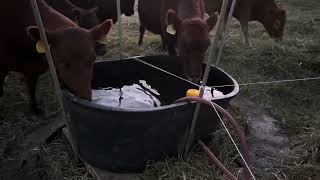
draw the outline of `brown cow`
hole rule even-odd
[[[88,10],[76,6],[68,0],[46,0],[47,4],[49,5],[57,11],[61,13],[65,16],[77,23],[80,27],[87,29],[89,29],[99,24],[99,21],[96,15],[96,13],[98,9],[98,7],[93,8]]]
[[[59,77],[68,88],[72,92],[79,97],[87,99],[91,99],[91,79],[92,69],[96,56],[94,49],[94,42],[102,36],[108,33],[112,25],[112,21],[108,20],[97,26],[89,30],[81,28],[64,16],[51,8],[42,0],[37,0],[41,16],[43,20],[55,65]],[[35,113],[36,105],[35,91],[38,77],[47,70],[47,65],[44,54],[36,52],[36,42],[40,40],[39,30],[35,25],[34,17],[32,12],[31,5],[28,0],[10,0],[10,1],[0,1],[0,16],[2,19],[2,25],[0,29],[0,95],[3,96],[3,81],[9,71],[19,72],[24,74],[28,92],[31,96],[30,105],[31,110]]]
[[[116,0],[69,0],[73,3],[79,7],[86,9],[89,9],[94,7],[98,7],[97,15],[100,21],[104,21],[106,19],[112,19],[114,23],[116,23],[118,18],[117,13],[117,7]],[[135,0],[120,0],[121,8],[121,13],[123,13],[127,16],[130,16],[134,14],[134,6]]]
[[[283,35],[286,22],[286,13],[281,4],[274,1],[276,0],[237,0],[233,16],[240,21],[242,33],[242,40],[244,44],[249,44],[248,35],[248,21],[257,21],[263,24],[269,35],[273,38],[277,39],[282,40]],[[209,14],[220,10],[222,5],[222,0],[205,0],[206,6],[206,10]],[[231,6],[232,0],[230,0],[229,8]],[[224,19],[227,20],[227,18]]]
[[[99,21],[97,15],[96,17],[96,13],[98,9],[98,7],[93,8],[88,10],[87,9],[83,9],[76,6],[68,0],[46,0],[47,4],[49,5],[57,11],[61,13],[78,24],[81,27],[87,29],[93,28],[95,26],[99,24]],[[97,55],[104,55],[106,52],[106,46],[103,44],[97,41],[95,45],[95,47]]]
[[[140,33],[139,44],[142,44],[142,40],[145,29],[146,29],[156,34],[160,34],[162,38],[163,46],[167,48],[169,55],[175,55],[177,54],[175,49],[177,46],[179,55],[184,58],[184,68],[187,78],[193,81],[198,81],[202,74],[202,65],[206,51],[210,44],[209,32],[214,26],[217,20],[217,14],[214,14],[206,20],[204,20],[205,9],[203,0],[139,0],[138,9],[140,21]]]

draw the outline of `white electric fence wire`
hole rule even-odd
[[[291,79],[279,80],[265,81],[255,82],[239,83],[239,86],[258,85],[276,84],[281,83],[294,82],[305,81],[316,80],[320,80],[320,77],[311,77],[307,78],[303,78]],[[144,64],[160,71],[172,76],[189,83],[198,87],[202,87],[200,85],[184,78],[167,71],[158,67],[147,62],[146,62],[138,57],[132,57],[128,54],[126,53],[122,53],[123,55],[127,57],[131,57],[132,59]],[[230,84],[228,85],[221,85],[211,86],[211,87],[215,88],[228,87],[232,87],[236,85]]]
[[[217,115],[219,119],[227,133],[230,138],[230,139],[235,147],[240,156],[249,172],[251,175],[253,179],[254,180],[255,180],[255,177],[246,161],[243,156],[237,145],[234,140],[230,132],[226,126],[224,122],[221,117],[216,108],[212,102],[211,100],[210,102],[212,107],[214,108],[215,112]]]

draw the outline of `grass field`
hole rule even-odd
[[[274,42],[266,33],[261,24],[251,22],[249,28],[251,47],[246,47],[241,44],[239,23],[234,19],[223,55],[220,66],[230,74],[240,83],[302,78],[320,76],[320,0],[286,0],[284,3],[287,10],[287,23],[284,41],[279,43]],[[240,94],[260,104],[274,116],[282,127],[289,131],[290,149],[279,165],[267,171],[263,179],[315,180],[320,178],[320,80],[316,81],[303,81],[297,82],[241,86]],[[53,180],[84,180],[93,179],[82,164],[75,162],[70,146],[60,133],[50,144],[43,145],[38,166],[40,172],[44,179]],[[201,151],[194,151],[186,161],[179,158],[170,158],[164,161],[151,164],[143,175],[144,179],[174,180],[179,179],[222,179],[220,171],[211,166],[207,159]],[[21,83],[16,76],[10,75],[6,82],[5,89],[5,97],[0,100],[0,147],[31,126],[43,123],[25,117],[23,111],[25,103]],[[122,21],[124,44],[123,50],[130,55],[166,54],[161,49],[160,37],[147,33],[145,39],[143,47],[137,47],[138,35],[138,24],[136,19]],[[220,160],[236,173],[241,169],[235,164],[234,160],[237,154],[223,131],[217,131],[213,142],[212,147]],[[38,89],[38,95],[41,106],[48,113],[56,110],[56,103],[48,76],[44,76]],[[116,24],[106,41],[108,52],[102,59],[116,58],[118,55],[117,30]],[[236,118],[243,118],[241,114],[237,114]],[[3,158],[0,150],[0,158]]]

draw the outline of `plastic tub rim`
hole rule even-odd
[[[67,90],[62,90],[64,95],[66,95],[68,99],[72,101],[74,103],[76,103],[84,107],[93,108],[99,110],[109,111],[128,112],[143,112],[158,111],[181,106],[191,103],[182,102],[180,103],[175,103],[167,105],[157,107],[139,108],[127,108],[115,107],[97,104],[81,98],[76,96],[69,91]],[[218,67],[211,66],[215,68],[223,73],[228,76],[229,79],[231,79],[234,85],[234,90],[229,93],[221,97],[216,98],[212,101],[215,101],[229,98],[233,97],[237,95],[239,91],[239,84],[235,81],[236,80],[223,70]],[[147,56],[133,56],[133,57],[117,60],[109,60],[108,62],[116,61],[120,61],[127,60],[144,57],[149,57]],[[104,61],[96,61],[95,64],[104,63]],[[197,102],[192,102],[192,104],[196,103]],[[142,62],[136,61],[140,63]],[[161,55],[164,56],[166,55]],[[148,56],[151,57],[153,56]]]

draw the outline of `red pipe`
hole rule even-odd
[[[243,131],[241,129],[234,118],[224,109],[220,106],[213,102],[211,103],[211,102],[202,98],[198,97],[184,97],[177,100],[176,103],[182,102],[186,102],[195,101],[209,106],[212,107],[212,103],[216,110],[219,112],[228,120],[227,123],[232,126],[236,133],[239,137],[240,142],[240,146],[244,159],[248,165],[249,167],[249,154],[247,145]],[[226,168],[226,167],[221,164],[221,163],[214,155],[209,149],[209,148],[202,143],[199,143],[202,148],[205,152],[211,161],[214,163],[231,179],[235,178]],[[246,180],[250,180],[250,175],[249,170],[245,165],[244,177]],[[233,176],[228,176],[228,174],[230,175],[231,174]]]
[[[217,165],[218,167],[229,179],[234,180],[238,180],[224,165],[220,162],[212,152],[202,141],[198,140],[198,143],[204,151],[208,157],[209,159],[212,163]]]

